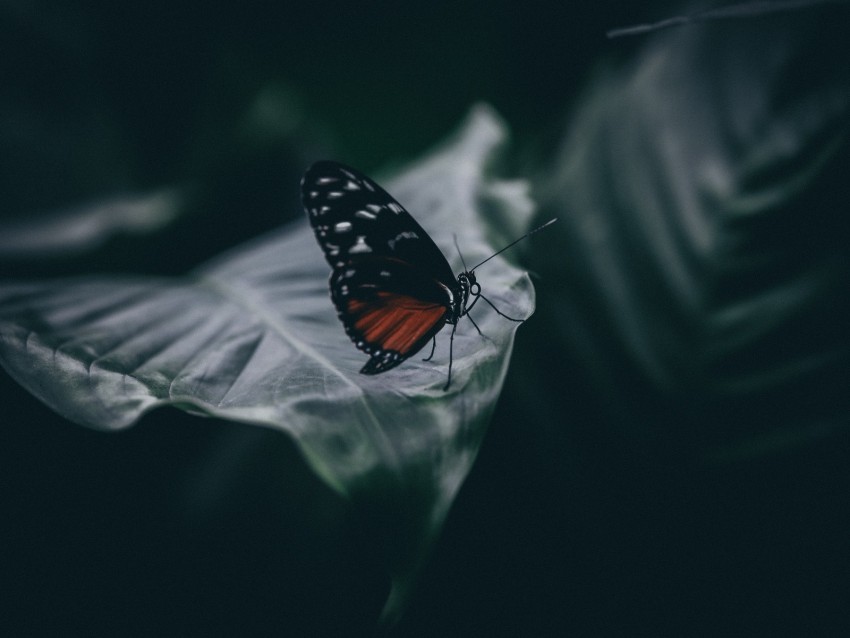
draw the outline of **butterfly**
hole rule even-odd
[[[459,319],[466,315],[481,334],[469,312],[481,298],[499,314],[510,321],[521,322],[502,313],[482,294],[474,270],[484,262],[455,276],[445,256],[432,239],[407,210],[375,182],[359,171],[337,162],[318,161],[306,171],[301,182],[302,202],[316,237],[332,270],[329,281],[331,297],[348,336],[370,358],[359,372],[372,375],[391,370],[432,342],[431,353],[425,360],[433,358],[437,334],[447,324],[452,326],[447,380],[444,390],[450,387],[454,335]]]

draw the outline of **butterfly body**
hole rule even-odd
[[[331,297],[347,333],[356,346],[371,357],[360,371],[366,374],[376,374],[390,370],[421,350],[447,324],[455,326],[474,304],[480,291],[474,272],[464,271],[456,277],[443,254],[427,233],[401,205],[372,180],[354,169],[332,161],[321,161],[309,167],[302,181],[302,201],[317,239],[332,270],[329,281]]]

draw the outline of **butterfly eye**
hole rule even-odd
[[[481,290],[480,284],[476,282],[472,282],[472,284],[470,287],[470,294],[474,296],[478,296],[480,294]]]

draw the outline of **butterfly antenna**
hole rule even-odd
[[[471,271],[475,271],[479,267],[494,257],[509,249],[520,241],[530,236],[547,227],[558,220],[554,218],[523,235],[504,247],[481,262],[471,269]],[[464,267],[466,269],[465,264]]]
[[[461,260],[463,266],[464,272],[469,272],[466,266],[466,264],[458,243],[456,234],[453,234],[453,241]]]

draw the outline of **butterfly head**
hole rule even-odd
[[[458,275],[458,282],[461,288],[464,292],[464,297],[467,299],[469,295],[476,296],[480,293],[480,286],[477,282],[475,274],[473,271],[464,271]]]
[[[457,278],[458,285],[461,294],[457,300],[458,307],[455,309],[455,313],[458,318],[465,315],[471,306],[469,303],[470,297],[476,298],[480,295],[481,288],[476,279],[474,271],[462,271]]]

